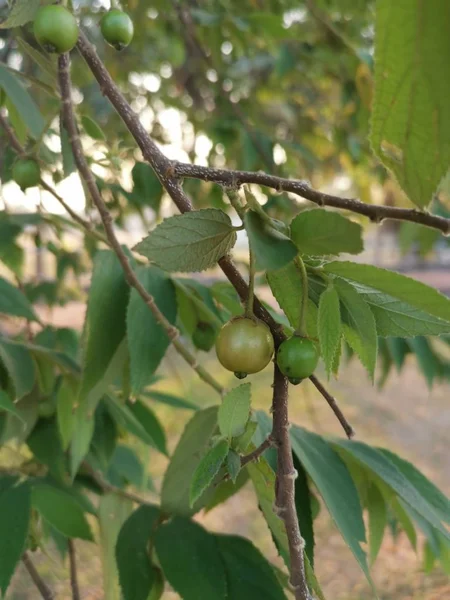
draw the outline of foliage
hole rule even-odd
[[[372,206],[373,212],[354,210],[355,202],[318,192],[301,180],[296,194],[284,191],[285,178],[300,174],[322,188],[349,177],[352,193],[369,202],[372,189],[387,195],[393,189],[389,171],[398,180],[394,203],[426,210],[403,210],[400,240],[404,252],[417,243],[423,255],[446,240],[442,233],[450,230],[447,175],[449,161],[448,16],[443,0],[427,3],[351,2],[320,0],[214,1],[207,3],[126,2],[134,27],[134,41],[119,55],[104,42],[99,25],[103,12],[94,1],[69,2],[82,29],[87,29],[111,75],[146,126],[125,125],[132,109],[126,106],[116,114],[109,103],[111,83],[96,84],[92,65],[74,51],[71,72],[77,116],[74,132],[66,115],[73,105],[62,84],[61,63],[44,53],[32,34],[34,17],[42,1],[14,0],[0,17],[1,177],[4,207],[0,212],[0,447],[17,449],[22,459],[17,467],[2,466],[0,477],[0,591],[4,596],[21,558],[55,543],[65,553],[70,540],[81,539],[101,546],[106,595],[127,600],[158,600],[168,585],[186,600],[243,599],[281,600],[290,594],[287,575],[294,545],[310,589],[324,598],[315,573],[314,549],[324,541],[314,532],[319,506],[325,507],[369,582],[388,524],[405,531],[414,545],[417,529],[425,536],[425,568],[437,561],[450,572],[449,499],[409,462],[386,449],[313,433],[283,421],[280,433],[275,422],[280,413],[275,367],[273,417],[253,410],[251,380],[226,391],[201,362],[198,350],[209,351],[226,321],[244,313],[254,326],[254,310],[276,350],[293,332],[318,348],[327,377],[338,375],[343,357],[357,357],[381,388],[393,367],[399,371],[413,354],[429,386],[450,378],[450,300],[436,290],[404,275],[360,262],[366,239],[362,213],[376,221],[400,214],[388,206]],[[253,486],[261,512],[286,568],[282,573],[246,538],[209,532],[193,519],[201,511],[209,511],[238,493],[248,483]],[[158,371],[172,345],[210,388],[206,399],[178,397],[158,390]],[[46,190],[65,207],[64,217],[32,203],[33,189],[23,196],[12,179],[15,154],[38,161]],[[286,477],[294,485],[294,471],[286,472],[285,447],[297,473],[294,510],[305,544],[293,543],[280,497]],[[86,305],[83,331],[50,325],[47,311],[75,300]],[[173,452],[166,438],[172,434],[154,409],[158,403],[179,414],[185,428]],[[84,212],[72,210],[59,185],[77,181],[74,171],[80,171],[86,192]],[[244,229],[249,240],[249,288],[227,255],[239,256],[239,232]],[[26,260],[30,247],[55,263],[51,278],[32,273]],[[137,227],[150,232],[138,243],[121,245],[113,235]],[[269,172],[275,180],[243,187],[242,170]],[[161,486],[154,482],[151,457],[157,453],[169,458]],[[255,286],[268,284],[278,308],[252,300]],[[218,263],[233,285],[208,281]],[[169,154],[199,166],[158,159],[158,146]],[[19,198],[25,208],[10,207],[11,197]],[[170,198],[184,214],[172,214]],[[300,194],[318,206],[297,202]],[[240,170],[222,174],[221,167]]]

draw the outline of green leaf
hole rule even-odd
[[[74,429],[75,423],[75,409],[78,393],[78,386],[77,382],[65,376],[58,390],[56,402],[57,408],[57,421],[63,449],[65,450],[69,447]]]
[[[172,457],[164,476],[161,494],[161,506],[163,511],[174,514],[189,515],[194,513],[198,509],[197,505],[191,510],[189,499],[189,492],[193,475],[202,458],[207,451],[210,439],[217,426],[217,407],[213,406],[196,412],[185,428]]]
[[[134,412],[132,403],[125,403],[113,396],[106,396],[106,404],[111,415],[117,424],[146,443],[158,449],[162,446],[165,450],[165,443],[163,439],[163,433],[160,428],[156,430],[157,426],[151,414],[144,405],[140,404]],[[156,440],[153,437],[156,431]],[[139,418],[142,417],[143,421]]]
[[[120,600],[120,594],[118,572],[115,554],[118,536],[123,524],[129,516],[133,509],[133,505],[131,501],[114,493],[103,494],[100,500],[98,511],[100,546],[102,564],[103,586],[103,590],[105,597],[109,600]],[[133,557],[137,557],[136,549],[134,548]]]
[[[227,598],[235,600],[247,600],[251,599],[266,600],[287,600],[285,596],[275,574],[267,561],[257,548],[248,540],[238,536],[222,535],[215,536],[225,569],[227,582]]]
[[[22,292],[17,288],[12,285],[6,280],[0,276],[0,313],[2,313],[25,318],[31,321],[38,321],[38,318],[35,313],[32,306]]]
[[[293,261],[282,269],[267,272],[267,279],[272,292],[280,307],[288,318],[291,325],[294,329],[298,329],[300,317],[300,303],[302,296],[302,285],[300,271]],[[310,337],[317,337],[317,327],[318,313],[317,308],[313,301],[309,297],[306,319],[306,326],[307,332]]]
[[[147,477],[142,464],[135,452],[127,446],[121,445],[117,445],[114,449],[109,465],[106,477],[115,486],[121,488],[125,487],[130,484],[139,489],[146,490]]]
[[[78,538],[90,541],[93,540],[92,532],[81,507],[77,500],[66,492],[46,484],[38,484],[33,487],[32,500],[33,506],[50,525],[64,535],[70,538]]]
[[[190,488],[189,498],[191,508],[211,484],[218,473],[227,456],[229,449],[229,445],[227,440],[220,440],[217,444],[210,449],[203,457],[197,467],[193,475]]]
[[[109,366],[125,335],[126,325],[126,309],[128,302],[129,292],[120,263],[113,251],[99,251],[95,258],[91,286],[89,294],[85,325],[85,350],[83,360],[83,373],[80,394],[81,400],[94,409],[99,398],[105,391],[102,381]]]
[[[59,481],[63,481],[67,479],[67,464],[57,426],[54,420],[40,419],[28,438],[27,443],[29,448],[37,460],[49,468],[49,473]]]
[[[56,64],[50,60],[41,52],[30,44],[23,38],[17,35],[16,34],[15,38],[21,51],[29,56],[41,69],[45,74],[49,76],[52,82],[56,87],[57,83],[57,71]],[[39,5],[38,1],[34,4]],[[27,4],[31,4],[29,1]]]
[[[326,600],[323,592],[314,572],[313,568],[311,565],[307,555],[304,555],[305,561],[305,573],[308,585],[314,592],[319,600]]]
[[[438,335],[450,332],[450,300],[436,290],[420,282],[397,273],[370,265],[347,262],[331,262],[324,267],[325,271],[337,275],[353,284],[371,307],[377,322],[377,330],[379,335],[408,337],[418,335]]]
[[[163,188],[156,174],[149,164],[141,162],[137,162],[132,169],[132,177],[134,185],[132,193],[132,201],[138,206],[150,206],[158,213],[163,192]]]
[[[31,356],[29,352],[24,346],[7,341],[5,338],[0,338],[0,359],[3,363],[11,379],[15,389],[15,396],[19,399],[23,397],[31,391],[35,382],[35,367]]]
[[[321,354],[327,370],[328,376],[331,374],[336,354],[340,346],[342,333],[340,311],[340,306],[338,293],[333,285],[329,285],[327,289],[320,296],[318,316],[318,329]]]
[[[287,236],[268,224],[254,210],[250,210],[245,213],[244,221],[249,240],[250,246],[256,257],[256,265],[259,270],[274,270],[279,269],[285,266],[294,259],[297,254],[297,250],[295,246]]]
[[[314,255],[334,255],[342,253],[358,254],[363,251],[362,230],[361,226],[338,213],[319,208],[303,211],[294,218],[291,224],[291,237],[301,254]]]
[[[150,593],[155,583],[155,576],[148,553],[148,545],[160,513],[156,506],[142,505],[125,521],[118,536],[116,548],[116,558],[121,589],[125,600],[147,600]]]
[[[40,5],[40,0],[12,0],[10,3],[10,9],[6,19],[0,23],[0,28],[11,28],[18,27],[32,21]]]
[[[385,500],[375,483],[371,483],[367,492],[366,501],[369,519],[369,536],[370,562],[374,563],[380,550],[384,535],[384,533],[387,523],[387,509]]]
[[[208,496],[208,501],[204,508],[205,513],[210,511],[217,506],[225,502],[230,498],[241,490],[245,486],[249,479],[248,471],[244,469],[240,471],[235,483],[230,479],[223,480],[220,482],[214,485],[214,490],[212,495]]]
[[[81,122],[85,132],[92,138],[99,141],[105,141],[106,137],[103,131],[96,121],[90,117],[82,114],[81,118]]]
[[[82,461],[88,452],[93,436],[95,423],[92,413],[86,405],[82,405],[77,407],[74,413],[72,436],[70,447],[71,474],[74,478]]]
[[[231,444],[231,439],[244,433],[247,422],[249,418],[251,402],[251,383],[246,383],[234,388],[225,395],[218,411],[218,422],[221,433]]]
[[[1,482],[0,478],[0,528],[1,532],[0,539],[0,591],[5,594],[10,582],[12,576],[19,562],[26,547],[31,512],[30,487],[26,482],[15,486],[9,485],[2,489]]]
[[[11,413],[7,413],[4,417],[3,423],[0,429],[0,446],[11,440],[14,440],[15,444],[20,444],[25,441],[30,433],[33,429],[38,419],[39,399],[35,389],[31,393],[26,395],[15,403],[17,409],[21,418],[19,418]]]
[[[45,122],[37,106],[31,97],[28,92],[18,80],[14,74],[9,71],[6,67],[0,64],[0,88],[3,88],[9,100],[13,105],[24,122],[33,138],[39,139],[45,127]]]
[[[294,466],[298,475],[295,481],[295,503],[301,534],[305,542],[305,553],[309,560],[311,567],[314,567],[314,538],[313,519],[311,503],[311,496],[306,471],[298,459],[294,454]]]
[[[375,89],[372,108],[371,141],[374,152],[387,168],[393,172],[405,192],[417,206],[423,207],[429,204],[438,185],[448,169],[450,161],[450,113],[448,109],[448,34],[447,1],[394,3],[389,0],[380,0],[376,6]]]
[[[136,419],[141,425],[145,431],[152,440],[152,444],[151,445],[167,456],[166,438],[164,430],[159,420],[151,409],[139,400],[128,405],[129,409]]]
[[[210,534],[199,525],[184,518],[177,517],[158,529],[155,538],[157,554],[166,578],[175,591],[185,600],[225,600],[229,597],[227,593],[227,580],[222,557],[216,537]]]
[[[0,389],[0,410],[8,412],[15,416],[19,419],[24,423],[25,423],[20,412],[17,408],[15,404],[8,395],[5,391]]]
[[[418,490],[403,474],[393,462],[381,451],[360,442],[354,442],[347,444],[345,440],[336,440],[334,443],[338,448],[342,448],[353,458],[377,475],[403,500],[449,539],[450,536],[441,523],[444,517]],[[447,522],[450,521],[450,513],[447,513],[446,518]]]
[[[198,410],[199,406],[190,401],[164,392],[150,390],[147,392],[143,392],[141,395],[146,398],[148,398],[157,402],[176,408],[188,410]]]
[[[158,367],[171,342],[166,332],[156,320],[153,314],[136,290],[132,289],[127,312],[127,322],[128,344],[130,356],[131,391],[132,396],[138,396],[141,390],[150,383],[150,379]],[[175,324],[177,312],[176,296],[173,284],[169,278],[156,267],[141,267],[136,270],[136,274],[140,282],[146,290],[154,299],[157,306],[173,326]]]
[[[357,491],[346,465],[328,443],[321,437],[297,426],[293,426],[290,431],[293,451],[311,478],[321,495],[330,513],[345,541],[351,550],[368,580],[373,585],[367,563],[366,556],[360,545],[365,542],[365,531],[361,508]]]
[[[423,337],[416,337],[407,340],[408,344],[416,356],[419,364],[428,384],[428,387],[431,389],[434,379],[438,374],[439,364],[431,348],[429,341]]]
[[[358,355],[362,363],[366,368],[373,381],[377,356],[378,339],[374,316],[365,300],[359,295],[355,288],[344,280],[336,278],[334,282],[340,301],[344,336],[347,342]]]
[[[231,479],[234,484],[235,484],[241,469],[241,459],[239,455],[234,450],[230,449],[227,456],[227,469]]]
[[[133,249],[167,271],[180,272],[202,271],[215,265],[219,259],[228,253],[236,242],[236,235],[229,217],[223,211],[216,209],[204,209],[170,217],[166,219],[151,232],[146,238],[136,245]]]

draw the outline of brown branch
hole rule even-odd
[[[107,243],[107,240],[99,233],[95,230],[90,222],[82,218],[74,211],[70,207],[61,196],[57,193],[55,189],[41,178],[39,182],[42,188],[49,192],[63,207],[72,218],[75,221],[90,234],[96,237],[100,241]],[[19,156],[26,156],[26,151],[19,141],[4,114],[3,111],[0,111],[0,125],[3,128],[12,147]]]
[[[177,162],[173,166],[174,175],[181,178],[193,178],[216,183],[225,187],[235,188],[245,184],[256,184],[274,189],[279,192],[288,192],[299,196],[321,206],[327,206],[345,210],[368,217],[372,222],[379,223],[386,219],[412,222],[436,229],[445,234],[450,234],[450,219],[434,215],[414,209],[409,209],[380,205],[366,204],[356,199],[343,198],[327,194],[313,189],[304,181],[279,177],[260,172],[219,169]]]
[[[256,460],[269,448],[275,446],[275,442],[273,437],[271,433],[255,450],[244,456],[241,456],[241,468]]]
[[[333,411],[343,428],[348,438],[352,439],[356,433],[345,417],[337,403],[336,399],[327,391],[315,375],[311,375],[309,378],[316,388],[325,399]]]
[[[79,600],[81,599],[78,581],[75,545],[73,539],[68,539],[69,562],[70,566],[70,580],[71,584],[72,596],[73,600]]]
[[[198,365],[195,356],[180,342],[178,329],[172,325],[158,307],[153,297],[147,291],[137,277],[131,265],[129,260],[115,234],[111,215],[99,191],[93,175],[85,158],[75,119],[71,97],[70,60],[68,53],[58,57],[58,74],[63,107],[62,111],[66,128],[77,168],[100,214],[109,244],[120,262],[128,284],[136,290],[166,333],[177,351],[197,373],[201,379],[213,387],[221,395],[224,389],[202,366]]]
[[[53,600],[56,596],[56,595],[41,577],[36,568],[27,550],[22,556],[22,560],[31,578],[39,591],[41,595],[44,600]]]
[[[278,515],[284,522],[289,546],[290,562],[290,583],[295,596],[296,600],[311,600],[306,580],[304,560],[304,541],[301,536],[295,504],[295,481],[297,474],[294,466],[289,432],[288,403],[288,379],[284,377],[275,363],[274,372],[273,397],[273,424],[272,435],[277,448],[277,463],[275,508]]]

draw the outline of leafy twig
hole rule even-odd
[[[333,411],[343,428],[346,434],[349,439],[353,438],[355,434],[355,431],[349,423],[339,407],[336,400],[324,387],[315,375],[311,375],[310,379],[313,384],[325,399]]]
[[[39,591],[41,595],[44,600],[53,600],[56,596],[55,594],[46,583],[39,574],[27,550],[22,556],[22,560],[31,578]]]
[[[275,442],[271,433],[255,450],[244,456],[241,456],[241,468],[256,460],[269,448],[275,446]]]
[[[177,351],[197,373],[199,377],[214,388],[221,395],[224,389],[202,366],[198,365],[195,357],[178,338],[180,333],[177,328],[172,325],[158,307],[153,297],[147,291],[137,277],[132,268],[129,260],[115,234],[112,221],[112,217],[99,191],[93,175],[85,158],[75,119],[71,97],[70,64],[69,54],[62,54],[58,60],[58,74],[63,106],[63,113],[65,125],[69,135],[69,139],[78,170],[100,214],[109,244],[119,260],[125,275],[128,284],[136,290],[166,333]]]
[[[68,542],[69,559],[70,567],[70,576],[72,595],[72,600],[79,600],[81,599],[78,581],[75,545],[73,539],[69,539]]]

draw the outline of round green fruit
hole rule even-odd
[[[34,22],[34,35],[41,46],[48,52],[61,54],[70,51],[77,43],[79,32],[76,20],[72,13],[62,6],[56,5],[48,5],[40,8],[37,13]]]
[[[273,338],[269,327],[263,322],[255,318],[239,317],[231,320],[223,326],[218,335],[216,342],[216,351],[219,362],[227,369],[235,373],[238,378],[242,379],[248,374],[256,373],[265,368],[272,358],[274,350]]]
[[[302,380],[312,375],[318,363],[319,355],[315,344],[309,339],[295,335],[283,342],[278,349],[277,358],[277,364],[283,375],[287,376],[290,382],[295,385],[299,384]]]
[[[128,14],[117,9],[112,9],[102,17],[100,25],[102,34],[107,43],[114,47],[115,49],[120,51],[129,45],[133,38],[134,34],[134,26],[132,21]]]
[[[197,326],[192,336],[192,340],[196,348],[203,351],[207,352],[211,350],[214,345],[216,337],[216,330],[210,323],[204,322],[198,322]]]
[[[12,175],[14,180],[20,187],[23,191],[28,188],[36,186],[40,181],[41,176],[39,164],[33,159],[25,158],[23,159],[19,159],[13,164]]]

